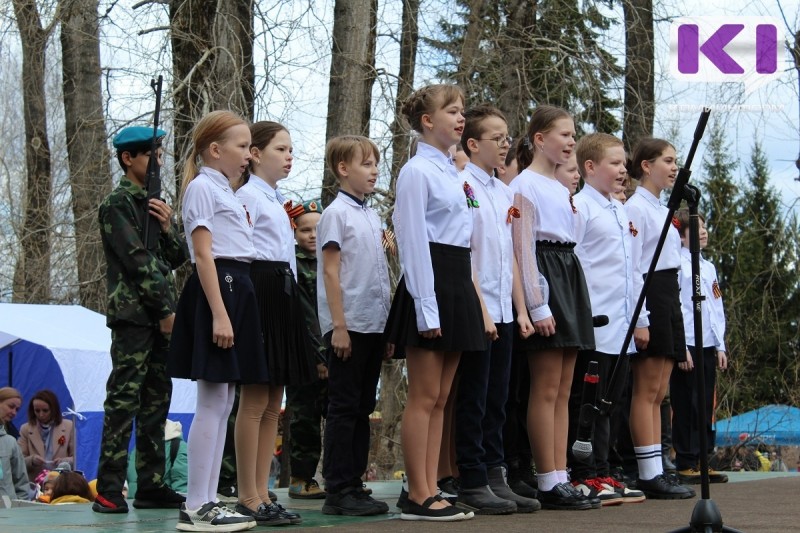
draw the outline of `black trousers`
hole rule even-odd
[[[505,406],[508,395],[511,360],[512,336],[514,332],[514,323],[498,323],[497,328],[499,337],[487,350],[479,352],[466,352],[462,354],[459,365],[459,383],[456,400],[455,429],[456,460],[459,472],[461,486],[467,489],[488,485],[487,470],[504,465],[503,438],[503,428],[505,424]]]
[[[630,414],[632,395],[632,373],[630,369],[630,359],[624,367],[619,370],[623,373],[624,384],[620,395],[610,415],[610,444],[609,461],[611,468],[616,470],[621,469],[625,475],[634,479],[638,478],[638,465],[635,454],[630,429]]]
[[[371,333],[367,334],[348,331],[352,345],[351,357],[345,361],[336,356],[329,347],[328,409],[324,440],[323,473],[327,492],[336,493],[349,486],[361,486],[361,477],[366,471],[370,446],[370,415],[376,407],[376,390],[384,353],[384,342],[382,333]],[[325,337],[330,347],[331,332]]]
[[[571,478],[575,480],[584,480],[600,476],[605,477],[610,475],[609,456],[609,451],[611,439],[611,430],[610,417],[598,415],[595,419],[592,440],[592,454],[585,460],[577,459],[572,453],[572,446],[577,436],[579,417],[582,404],[582,397],[584,378],[590,361],[598,361],[598,368],[599,382],[597,388],[596,406],[607,385],[619,356],[606,354],[595,351],[578,351],[569,401],[569,416],[567,457]]]
[[[519,330],[515,326],[511,361],[508,397],[505,406],[506,422],[503,428],[503,436],[504,458],[509,470],[509,478],[528,480],[532,478],[532,455],[527,428],[527,416],[530,382],[527,351],[519,343]]]
[[[676,466],[679,471],[697,467],[700,455],[699,432],[702,426],[707,433],[707,448],[706,453],[710,454],[714,449],[715,433],[712,427],[713,402],[716,379],[716,349],[712,347],[702,349],[702,360],[698,359],[695,347],[688,347],[694,361],[695,369],[687,373],[675,366],[670,377],[671,398],[673,414],[672,427],[672,439],[676,454]],[[704,364],[705,382],[706,412],[702,418],[699,410],[697,397],[699,373],[696,368],[700,364]]]

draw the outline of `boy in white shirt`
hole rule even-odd
[[[603,506],[644,500],[643,493],[626,488],[611,478],[608,460],[609,445],[615,438],[610,432],[609,417],[598,417],[595,421],[592,443],[593,454],[583,461],[572,455],[572,445],[576,439],[582,399],[583,381],[590,361],[597,361],[599,369],[599,390],[603,390],[612,373],[636,304],[633,292],[633,267],[631,255],[631,231],[622,205],[613,195],[626,177],[625,153],[622,141],[611,135],[599,132],[582,137],[576,147],[577,162],[586,186],[573,199],[577,214],[575,221],[576,253],[581,261],[590,297],[593,316],[604,315],[609,319],[608,324],[594,329],[596,347],[595,351],[580,351],[576,362],[569,404],[568,465],[571,471],[572,484],[587,496],[599,498]],[[627,352],[632,353],[636,350],[630,344]]]
[[[373,499],[363,490],[361,478],[367,467],[370,436],[369,416],[375,409],[377,384],[383,359],[391,357],[392,351],[383,342],[383,333],[390,307],[390,283],[382,239],[383,233],[378,215],[365,204],[367,194],[372,193],[377,179],[379,154],[377,147],[368,138],[357,136],[342,136],[330,140],[326,148],[326,163],[338,179],[340,189],[336,198],[324,211],[318,225],[316,245],[317,249],[318,271],[323,274],[317,277],[318,308],[321,331],[329,345],[328,376],[329,402],[324,440],[323,469],[327,495],[322,510],[324,514],[360,516],[388,513],[388,505]]]
[[[516,322],[523,337],[528,337],[533,331],[526,307],[513,250],[511,221],[518,214],[513,206],[513,195],[509,187],[494,176],[496,168],[502,165],[510,145],[506,120],[500,110],[488,105],[480,105],[466,112],[461,145],[471,160],[460,175],[464,180],[464,188],[474,201],[471,208],[473,228],[470,244],[476,290],[480,297],[486,333],[492,342],[486,350],[463,353],[459,366],[459,384],[456,401],[455,424],[456,459],[459,468],[460,482],[457,505],[480,514],[530,513],[542,508],[537,500],[517,495],[507,486],[503,448],[503,427],[505,423],[505,405],[509,390],[512,343],[515,332],[515,318],[512,312],[512,299],[517,311]]]
[[[671,374],[670,381],[673,415],[672,431],[673,445],[676,451],[676,465],[681,482],[695,484],[700,483],[699,459],[701,451],[699,447],[699,428],[704,427],[707,433],[708,455],[714,450],[715,434],[712,425],[717,368],[725,370],[728,364],[724,339],[726,324],[721,291],[714,265],[700,256],[701,293],[705,298],[701,304],[702,317],[703,347],[699,355],[694,335],[693,290],[690,249],[689,245],[689,212],[685,207],[675,214],[681,238],[681,269],[679,275],[681,304],[687,348],[687,360],[676,365]],[[704,364],[706,411],[701,418],[696,397],[696,375],[693,369],[699,364]],[[701,250],[707,246],[708,238],[704,220],[700,216],[699,225],[699,243]],[[728,482],[728,477],[724,474],[709,469],[709,482],[714,483]]]

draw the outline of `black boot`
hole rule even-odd
[[[496,496],[488,486],[479,487],[466,489],[461,486],[458,496],[456,506],[460,508],[475,512],[475,514],[484,515],[497,515],[514,513],[517,509],[516,503]]]
[[[541,504],[537,499],[525,497],[519,495],[512,491],[507,482],[506,477],[506,469],[502,465],[488,470],[489,487],[496,496],[514,502],[517,507],[517,512],[522,513],[531,513],[541,509]]]

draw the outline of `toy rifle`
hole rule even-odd
[[[161,230],[159,219],[149,213],[149,199],[161,199],[161,184],[158,143],[158,131],[162,92],[163,76],[159,75],[157,80],[151,80],[151,87],[154,91],[156,99],[154,117],[153,133],[147,171],[145,179],[145,188],[147,192],[147,201],[145,205],[145,221],[142,238],[143,242],[148,250],[155,250],[158,244],[159,234]]]

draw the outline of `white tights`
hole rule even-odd
[[[217,490],[229,416],[232,409],[235,396],[235,385],[227,383],[213,383],[197,379],[197,395],[195,415],[189,432],[188,445],[188,489],[186,505],[187,509],[196,509],[208,501],[216,501]]]

